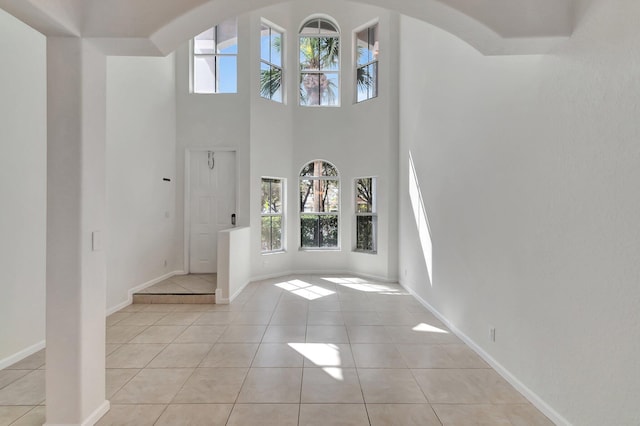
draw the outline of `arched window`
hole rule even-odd
[[[339,32],[336,25],[324,18],[315,18],[307,21],[301,28],[299,36],[300,82],[300,106],[338,106],[340,102],[339,53]]]
[[[303,167],[300,176],[299,188],[300,204],[300,243],[302,248],[339,248],[339,208],[340,204],[339,183],[339,175],[337,169],[331,163],[321,160],[314,160]]]

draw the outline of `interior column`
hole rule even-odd
[[[106,280],[105,254],[103,248],[105,225],[105,185],[106,57],[85,40],[71,37],[48,37],[47,42],[48,127],[47,132],[47,240],[46,355],[46,425],[93,425],[110,407],[105,398],[105,326]]]

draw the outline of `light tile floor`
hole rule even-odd
[[[251,283],[231,305],[131,305],[108,317],[106,391],[112,407],[98,425],[441,425],[553,425],[547,419],[439,321],[398,285],[378,283],[354,277],[330,276],[293,276]],[[40,352],[0,372],[0,425],[41,425],[44,421],[44,352]]]

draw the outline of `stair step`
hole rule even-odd
[[[195,294],[171,294],[163,293],[159,294],[147,293],[137,293],[133,295],[133,304],[215,304],[215,293]]]

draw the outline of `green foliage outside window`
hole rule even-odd
[[[261,248],[263,252],[278,251],[283,249],[283,187],[282,179],[275,179],[263,178],[261,188],[262,192],[261,203]]]
[[[339,187],[338,172],[332,164],[321,160],[315,160],[304,166],[300,174],[299,189],[300,223],[300,243],[302,248],[337,248],[339,244]]]
[[[361,178],[356,180],[356,250],[370,252],[376,252],[376,248],[377,240],[376,236],[377,230],[377,220],[375,200],[375,195],[376,189],[375,178]]]

